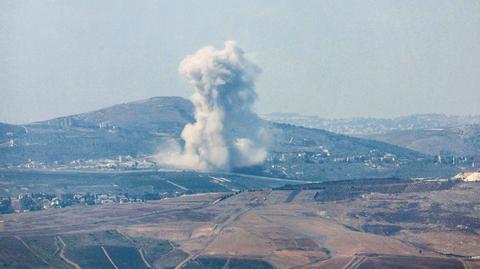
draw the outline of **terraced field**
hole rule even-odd
[[[145,203],[75,207],[7,215],[3,215],[0,227],[0,265],[4,268],[191,268],[276,268],[281,269],[352,268],[462,268],[475,269],[480,267],[480,195],[480,183],[413,181],[401,180],[367,181],[299,185],[256,191],[194,194]],[[220,175],[218,182],[228,184],[230,179]],[[329,199],[319,199],[319,195]]]
[[[72,247],[67,244],[65,255],[68,259],[76,263],[82,268],[115,268],[105,255],[100,246],[78,246]]]
[[[22,238],[34,253],[36,253],[44,260],[45,260],[49,267],[60,268],[72,268],[61,259],[59,255],[61,246],[56,237],[52,236],[31,236],[29,237],[24,237]]]
[[[255,269],[273,269],[274,267],[268,263],[262,260],[256,259],[247,259],[224,257],[225,258],[219,257],[200,257],[196,259],[189,262],[182,268],[187,269],[242,269],[246,268]]]
[[[7,236],[3,237],[0,237],[0,266],[3,268],[46,268],[48,265],[44,260],[29,249],[19,238],[11,236]]]
[[[118,268],[144,269],[149,268],[143,261],[139,251],[136,247],[118,246],[105,246],[104,248],[105,250]]]
[[[34,236],[18,237],[6,236],[0,237],[0,268],[97,268],[115,268],[142,269],[151,268],[150,261],[153,265],[158,259],[172,251],[172,245],[168,241],[151,239],[138,238],[134,239],[126,237],[118,232],[113,230],[95,232],[67,234],[52,236]]]
[[[445,258],[423,257],[417,257],[394,255],[369,255],[355,268],[360,269],[367,269],[376,268],[380,269],[403,268],[417,269],[430,268],[440,268],[461,269],[465,268],[461,261],[453,259]]]

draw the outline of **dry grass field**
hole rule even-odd
[[[191,195],[140,204],[134,204],[74,207],[0,216],[0,267],[9,268],[92,268],[93,263],[98,268],[345,268],[478,268],[480,252],[480,184],[470,183],[451,184],[446,187],[433,188],[420,185],[408,186],[408,191],[383,191],[396,189],[389,185],[359,194],[356,187],[347,188],[339,183],[335,190],[340,191],[355,189],[355,194],[338,195],[339,199],[320,200],[319,188],[290,190],[271,190],[242,192],[219,201],[226,193],[212,193]]]

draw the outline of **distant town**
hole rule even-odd
[[[166,192],[164,193],[147,193],[140,195],[134,195],[126,193],[122,194],[104,193],[64,193],[60,194],[46,193],[25,193],[21,194],[16,197],[0,197],[0,214],[18,213],[43,210],[53,208],[63,208],[76,205],[88,205],[111,204],[143,203],[150,200],[158,200],[170,197],[175,197],[186,193],[175,192],[173,193]]]
[[[336,156],[332,155],[329,149],[320,146],[318,151],[314,152],[307,151],[295,152],[272,152],[267,158],[265,163],[270,165],[266,173],[275,173],[281,176],[289,177],[293,174],[298,176],[303,172],[296,163],[301,162],[313,164],[332,163],[346,163],[350,164],[354,163],[361,164],[366,167],[376,169],[380,169],[383,167],[399,166],[408,164],[411,160],[404,157],[399,157],[392,153],[382,153],[372,149],[368,154],[352,154],[345,156]],[[107,158],[95,160],[91,159],[87,160],[80,160],[80,159],[65,163],[55,161],[52,163],[45,163],[30,159],[25,163],[15,166],[8,166],[7,169],[44,169],[67,170],[105,170],[109,171],[120,170],[131,170],[158,169],[157,164],[153,158],[144,156],[140,157],[133,157],[129,155],[123,156],[119,155],[116,159],[109,159]],[[433,163],[455,166],[469,167],[474,169],[478,167],[473,156],[454,156],[447,154],[430,157]]]
[[[94,160],[91,159],[87,160],[75,160],[70,162],[64,163],[56,161],[50,164],[48,164],[38,161],[29,159],[26,163],[15,166],[9,166],[8,169],[59,169],[88,170],[123,170],[142,169],[146,169],[155,168],[156,166],[155,162],[146,158],[135,158],[129,155],[123,156],[119,155],[116,159],[107,159],[109,158]]]

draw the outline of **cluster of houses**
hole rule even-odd
[[[167,194],[150,194],[150,193],[139,195],[120,194],[102,193],[63,193],[59,195],[55,194],[41,193],[23,193],[15,197],[0,197],[2,205],[6,209],[4,213],[11,213],[16,212],[16,213],[42,210],[52,208],[61,208],[74,205],[85,205],[108,204],[118,204],[137,203],[144,202],[148,200],[158,200],[167,196]]]
[[[59,162],[55,162],[49,165],[33,160],[29,160],[25,163],[17,166],[14,168],[33,169],[44,169],[48,168],[63,169],[74,169],[78,170],[83,169],[119,170],[126,169],[147,169],[154,168],[156,164],[152,161],[145,158],[135,158],[129,155],[125,156],[118,156],[117,159],[107,159],[109,158],[94,160],[75,160],[65,164],[60,164]]]
[[[125,156],[120,156],[116,159],[110,159],[88,160],[83,161],[81,160],[75,160],[66,165],[67,168],[76,169],[146,169],[155,167],[155,163],[146,159],[136,159],[129,155]]]

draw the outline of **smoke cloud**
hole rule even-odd
[[[180,64],[179,71],[195,87],[195,92],[191,97],[195,110],[195,122],[184,126],[181,136],[184,141],[183,147],[175,143],[171,143],[158,157],[159,162],[165,165],[188,169],[207,170],[228,170],[234,168],[256,165],[263,162],[267,154],[265,147],[265,132],[261,125],[261,121],[253,111],[252,107],[257,98],[255,91],[255,79],[261,70],[246,58],[243,50],[233,41],[226,41],[224,49],[218,50],[210,46],[198,50],[195,54],[187,56]]]

